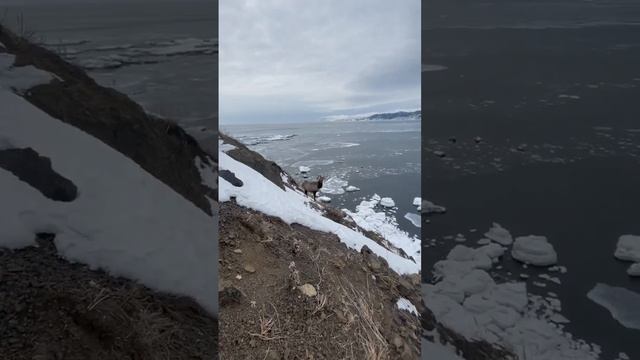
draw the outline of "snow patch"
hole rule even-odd
[[[9,91],[0,89],[0,106],[3,112],[3,119],[0,123],[0,133],[18,147],[30,147],[43,156],[50,158],[55,171],[69,179],[79,188],[80,196],[71,203],[63,203],[50,200],[9,172],[0,169],[0,187],[4,193],[0,206],[0,227],[3,231],[0,246],[15,248],[34,245],[35,234],[41,232],[55,233],[55,244],[61,256],[69,260],[85,263],[93,269],[102,269],[115,276],[121,276],[139,281],[152,289],[191,296],[210,312],[217,313],[217,222],[159,180],[149,174],[124,155],[82,131],[51,117]]]
[[[15,56],[7,53],[0,53],[0,87],[14,91],[22,95],[27,90],[41,84],[47,84],[55,78],[51,73],[41,70],[33,66],[14,67]]]
[[[229,201],[233,198],[239,204],[278,218],[289,224],[297,223],[315,230],[336,234],[347,246],[358,251],[365,245],[375,253],[384,258],[392,269],[400,274],[411,274],[420,272],[420,258],[413,261],[396,254],[373,241],[362,234],[335,222],[325,217],[317,210],[309,206],[308,200],[302,193],[288,188],[284,190],[274,184],[259,173],[244,164],[233,159],[222,151],[219,155],[219,169],[229,170],[245,184],[241,187],[235,187],[223,179],[219,179],[219,198],[220,202]],[[418,252],[420,248],[420,239],[414,239]]]
[[[397,300],[396,304],[398,308],[398,309],[407,311],[413,314],[418,315],[418,312],[415,306],[407,299],[402,297]]]

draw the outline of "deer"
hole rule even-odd
[[[322,188],[323,184],[324,177],[319,175],[316,181],[304,181],[301,185],[302,188],[305,194],[305,196],[309,193],[311,193],[315,202],[316,198],[316,193]]]

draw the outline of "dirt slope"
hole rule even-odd
[[[3,359],[22,360],[54,360],[187,359],[216,359],[217,331],[217,321],[206,313],[191,299],[158,293],[127,279],[112,277],[101,271],[93,271],[80,264],[72,264],[59,258],[50,237],[38,240],[40,246],[13,251],[0,248],[0,324],[0,353]]]

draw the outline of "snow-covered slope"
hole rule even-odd
[[[282,189],[256,171],[244,164],[232,158],[222,150],[219,154],[219,169],[231,171],[244,185],[236,187],[221,178],[219,188],[219,201],[224,202],[234,198],[238,204],[261,212],[268,215],[277,217],[289,224],[297,223],[315,230],[336,234],[347,246],[358,251],[365,245],[376,254],[386,260],[389,264],[390,268],[400,274],[411,274],[420,272],[420,263],[411,260],[394,253],[368,238],[363,234],[323,216],[320,212],[309,205],[310,200],[301,193],[288,187]]]
[[[11,69],[3,68],[0,77],[0,108],[2,112],[0,124],[0,143],[3,148],[31,148],[41,156],[49,158],[54,171],[73,182],[78,188],[78,196],[73,202],[57,202],[46,197],[10,172],[0,168],[0,187],[3,195],[0,204],[0,246],[14,248],[35,245],[36,232],[55,233],[55,243],[60,255],[69,260],[85,263],[94,268],[101,268],[113,275],[134,279],[154,289],[193,297],[205,308],[213,313],[217,313],[217,225],[214,219],[206,214],[166,185],[147,173],[127,157],[80,130],[51,117],[11,91]]]

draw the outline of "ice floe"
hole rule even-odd
[[[349,192],[353,192],[358,191],[361,189],[357,187],[352,185],[350,185],[345,188],[345,191]]]
[[[395,207],[395,203],[393,199],[389,197],[384,197],[380,199],[380,205],[384,207],[389,208]]]
[[[484,234],[485,237],[502,245],[509,245],[513,243],[513,239],[509,231],[501,226],[500,224],[494,222],[488,232]]]
[[[331,202],[331,198],[326,196],[319,196],[321,197],[317,197],[317,201],[318,200],[322,202],[327,203]]]
[[[537,266],[549,266],[554,265],[557,261],[557,254],[552,245],[545,236],[529,235],[529,236],[516,237],[511,253],[513,258],[526,264],[529,264]]]
[[[421,212],[427,214],[427,215],[434,214],[441,214],[446,212],[447,211],[445,207],[443,206],[437,205],[430,201],[426,200],[423,199],[421,203]]]
[[[487,272],[495,261],[504,254],[505,248],[498,244],[492,243],[476,249],[458,245],[451,250],[446,259],[438,262],[434,265],[435,284],[423,284],[423,295],[426,305],[440,322],[448,328],[471,340],[484,340],[490,343],[500,345],[516,354],[517,358],[532,360],[598,359],[599,347],[574,338],[563,330],[562,325],[569,321],[560,314],[561,306],[559,299],[551,297],[546,298],[528,293],[525,282],[497,283]]]
[[[632,235],[623,235],[619,237],[616,249],[614,255],[617,258],[621,260],[626,261],[640,262],[640,236]]]
[[[377,212],[376,208],[379,204],[381,200],[380,196],[376,194],[370,198],[372,199],[362,201],[356,208],[354,212],[347,209],[342,210],[348,215],[361,227],[366,230],[375,232],[379,234],[397,248],[401,248],[407,254],[420,263],[421,255],[421,246],[420,239],[416,236],[410,236],[407,232],[400,229],[394,216],[381,211]]]
[[[627,273],[629,276],[640,277],[640,261],[639,263],[635,263],[630,266],[627,271]]]
[[[421,228],[421,216],[417,214],[413,213],[406,213],[404,216],[404,218],[411,222],[415,227]]]
[[[640,294],[622,287],[616,287],[601,283],[599,283],[586,295],[589,299],[602,306],[609,311],[614,319],[624,326],[631,329],[640,329],[640,303]]]
[[[422,205],[422,201],[421,197],[414,197],[412,205],[413,204],[415,206],[420,206]]]
[[[298,171],[299,169],[299,172],[303,174],[306,173],[310,172],[310,167],[306,166],[299,166]]]
[[[345,188],[348,184],[348,182],[336,176],[332,176],[324,181],[323,186],[320,190],[322,193],[326,194],[341,195],[345,193]]]

